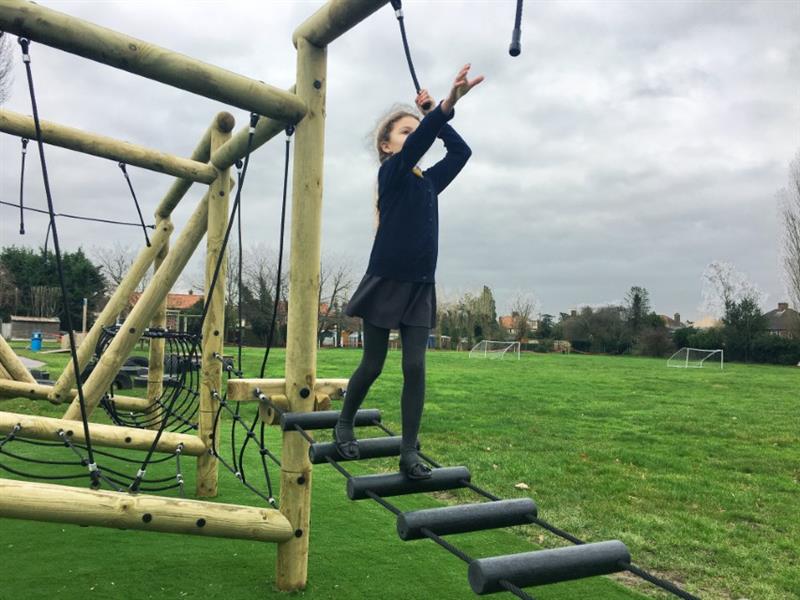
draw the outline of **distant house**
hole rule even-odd
[[[188,312],[199,302],[202,302],[204,297],[202,294],[194,294],[191,289],[188,294],[168,293],[166,301],[166,328],[172,331],[179,331],[183,332],[188,330],[189,322],[193,319],[199,319],[200,315]],[[129,311],[137,303],[142,294],[135,291],[131,296],[129,306]]]
[[[502,316],[498,319],[500,326],[507,334],[512,336],[516,335],[516,330],[515,325],[516,315],[509,315],[507,316]]]
[[[788,338],[795,338],[800,336],[800,313],[790,308],[787,302],[778,303],[778,308],[768,312],[764,316],[767,320],[767,330],[770,334]]]
[[[675,313],[673,318],[666,315],[659,315],[668,330],[672,332],[683,328],[687,326],[681,322],[681,317],[679,313]]]
[[[508,335],[513,337],[517,337],[517,331],[519,315],[513,311],[511,315],[498,317],[498,321],[502,330]],[[525,333],[533,333],[538,330],[540,322],[539,320],[532,317],[528,319],[527,326],[528,331]]]
[[[704,330],[722,326],[722,321],[714,316],[709,315],[705,315],[693,323],[692,326],[698,329]]]

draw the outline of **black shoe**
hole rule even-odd
[[[333,430],[333,435],[336,447],[339,454],[344,460],[358,460],[360,457],[360,451],[358,441],[354,439],[346,440],[342,440],[339,435],[340,431],[337,424]]]
[[[401,456],[399,469],[409,480],[424,480],[432,477],[432,471],[430,467],[422,461],[416,453]]]

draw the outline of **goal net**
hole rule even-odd
[[[469,358],[484,358],[501,359],[508,355],[515,355],[518,360],[520,359],[520,342],[508,342],[487,340],[483,340],[474,346],[470,351]]]
[[[669,358],[667,367],[690,368],[701,368],[709,365],[723,369],[724,361],[724,354],[722,349],[700,349],[684,347],[677,351]]]

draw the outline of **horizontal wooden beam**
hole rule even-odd
[[[306,114],[306,107],[298,97],[281,89],[121,33],[24,0],[0,0],[0,30],[19,36],[166,84],[251,112],[294,124]]]
[[[274,378],[270,379],[230,379],[227,383],[227,400],[243,402],[260,400],[256,395],[256,390],[268,397],[276,395],[285,395],[285,379]],[[327,395],[332,399],[341,397],[348,384],[349,379],[317,379],[314,390],[317,395],[322,394]]]
[[[318,47],[324,47],[343,34],[386,4],[389,0],[330,0],[298,27],[293,34],[293,43],[297,48],[297,39],[302,37]]]
[[[7,380],[0,380],[0,397],[7,399],[14,398],[24,398],[38,400],[49,400],[56,404],[59,402],[54,402],[49,398],[54,386],[40,384],[34,380],[34,382]]]
[[[25,398],[36,400],[47,400],[55,404],[60,404],[65,399],[71,402],[77,395],[77,390],[73,388],[65,397],[57,400],[53,400],[53,386],[42,384],[4,380],[0,379],[0,399]],[[149,399],[122,395],[116,395],[112,398],[118,409],[145,412],[151,405]]]
[[[66,432],[70,440],[80,443],[85,443],[83,423],[78,421],[4,412],[0,412],[0,434],[9,434],[18,424],[20,428],[15,435],[19,437],[50,441],[62,441],[58,434],[59,430]],[[89,427],[92,445],[141,450],[149,450],[158,432],[151,430],[114,426],[94,423],[90,423]],[[156,447],[156,452],[173,453],[179,444],[183,444],[183,455],[199,456],[205,454],[208,450],[198,436],[171,432],[163,432]]]
[[[47,121],[40,121],[43,142],[48,144],[131,165],[189,180],[209,184],[217,178],[217,171],[209,164],[175,156],[159,151]],[[20,137],[36,139],[36,132],[33,118],[7,110],[0,110],[0,131]]]
[[[59,485],[0,479],[0,517],[71,524],[83,526],[95,526],[169,533],[175,533],[269,542],[283,542],[295,536],[290,522],[277,510],[194,500],[86,489]]]

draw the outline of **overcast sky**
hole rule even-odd
[[[701,272],[714,259],[733,263],[767,294],[765,309],[787,298],[779,258],[780,226],[775,192],[788,183],[788,164],[800,146],[800,1],[561,1],[524,3],[522,56],[507,55],[516,4],[512,0],[407,2],[403,2],[413,58],[422,84],[439,100],[465,61],[487,80],[459,103],[453,124],[474,150],[462,175],[440,196],[440,251],[437,280],[446,299],[489,284],[503,314],[517,292],[536,294],[542,311],[557,314],[580,305],[621,301],[632,284],[647,287],[656,312],[700,318]],[[329,47],[323,230],[323,254],[350,259],[357,281],[366,267],[373,236],[373,198],[377,163],[368,138],[378,118],[396,102],[411,102],[414,96],[393,11],[386,6]],[[44,0],[39,3],[286,89],[294,82],[296,64],[291,32],[323,2],[109,2]],[[34,43],[31,54],[41,118],[185,156],[189,155],[216,112],[226,108],[218,103]],[[120,171],[113,162],[47,146],[46,150],[56,211],[135,221],[136,211]],[[245,244],[275,248],[279,225],[283,135],[255,153],[244,191]],[[58,228],[64,249],[142,243],[141,230],[61,220]],[[27,235],[19,236],[16,210],[0,205],[0,245],[42,245],[47,217],[26,213]],[[20,140],[0,132],[0,200],[18,201]],[[129,171],[146,215],[152,215],[171,178],[130,167]],[[45,208],[36,151],[28,156],[25,204]],[[24,71],[18,59],[12,93],[4,108],[30,115]],[[203,191],[196,185],[173,215],[180,228]],[[188,287],[203,267],[196,261],[180,285]],[[436,145],[425,159],[428,165],[443,154]],[[239,128],[247,122],[247,113],[233,109]]]

